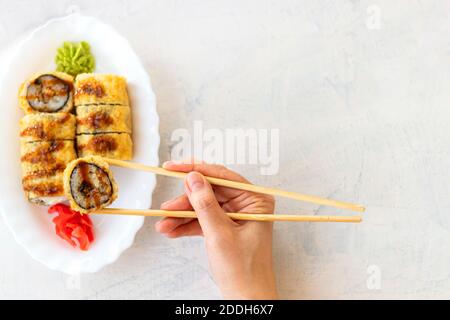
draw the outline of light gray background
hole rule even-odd
[[[280,293],[282,298],[450,298],[450,199],[449,195],[450,169],[449,149],[450,145],[450,1],[261,1],[89,1],[76,2],[82,11],[111,24],[130,41],[151,75],[161,121],[161,161],[170,157],[171,133],[176,128],[191,129],[194,120],[203,120],[206,128],[280,128],[280,171],[274,176],[260,176],[258,166],[233,166],[255,182],[365,204],[368,209],[361,225],[280,223],[275,226],[275,259]],[[72,278],[49,270],[33,260],[15,242],[7,227],[0,220],[0,298],[165,298],[220,298],[219,293],[208,273],[203,243],[200,238],[167,240],[154,232],[154,219],[147,219],[134,244],[118,261],[95,274]],[[54,17],[63,15],[74,1],[12,1],[0,0],[0,49],[23,33]],[[161,177],[153,197],[154,206],[182,191],[180,182]],[[297,213],[313,211],[318,214],[335,213],[333,209],[280,200],[277,212]],[[374,291],[371,285],[371,270],[379,271],[380,288]],[[378,10],[381,15],[378,29],[371,19]]]

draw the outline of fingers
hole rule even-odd
[[[268,195],[248,193],[244,193],[239,196],[232,199],[224,203],[222,207],[225,212],[232,212],[241,211],[249,213],[264,213],[271,214],[274,212],[275,202],[273,197]]]
[[[170,238],[177,238],[187,236],[202,236],[203,234],[200,225],[197,220],[195,220],[185,224],[181,225],[176,228],[170,232],[166,233],[166,236]]]
[[[176,218],[168,217],[170,218],[165,218],[161,220],[155,224],[155,228],[158,232],[163,233],[169,233],[175,229],[179,226],[186,224],[190,222],[195,219],[189,218]],[[182,195],[161,204],[161,209],[166,210],[182,211],[185,210],[193,210],[193,209],[186,194]]]
[[[161,204],[161,209],[166,210],[176,210],[180,211],[185,210],[191,210],[193,209],[186,194],[184,194],[172,199],[167,201]]]
[[[194,221],[193,220],[195,219],[187,218],[176,218],[168,217],[170,218],[165,218],[159,221],[155,224],[155,228],[158,232],[162,233],[167,234],[179,227]]]
[[[185,179],[185,186],[186,192],[192,206],[197,214],[198,220],[205,236],[206,237],[213,236],[216,234],[220,234],[223,228],[231,227],[233,221],[227,217],[219,204],[210,185],[200,173],[196,172],[190,172]]]

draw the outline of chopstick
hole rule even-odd
[[[359,205],[345,202],[322,198],[320,197],[282,190],[244,183],[211,177],[205,176],[206,180],[212,184],[237,189],[259,193],[283,197],[317,204],[361,212],[365,211],[364,207]],[[137,163],[105,158],[104,160],[112,165],[131,169],[150,172],[161,175],[183,179],[188,173],[171,171],[160,167],[155,167]]]
[[[226,213],[232,220],[241,220],[262,221],[266,222],[279,221],[306,222],[335,222],[358,223],[362,221],[361,216],[331,216],[309,215],[264,214],[236,213]],[[135,209],[125,209],[107,208],[91,212],[90,214],[121,215],[134,215],[156,217],[197,218],[195,211],[169,211],[165,210]]]

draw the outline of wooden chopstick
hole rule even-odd
[[[226,213],[231,219],[236,220],[267,221],[265,222],[276,221],[310,222],[337,222],[358,223],[362,221],[361,216],[331,216],[309,215],[301,215],[261,214],[239,213]],[[143,209],[139,210],[133,209],[125,209],[107,208],[91,212],[90,214],[128,215],[133,215],[157,217],[166,217],[189,218],[197,218],[195,211],[177,211],[157,210]]]
[[[322,205],[362,212],[366,209],[362,206],[350,203],[339,201],[322,198],[315,196],[288,191],[265,187],[244,183],[211,177],[205,176],[205,177],[211,184],[259,193],[283,197]],[[171,171],[158,167],[150,166],[138,163],[123,161],[122,160],[110,159],[105,158],[104,160],[113,165],[131,169],[150,172],[161,175],[183,179],[188,173]]]

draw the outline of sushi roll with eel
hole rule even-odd
[[[24,191],[29,201],[32,203],[40,205],[50,205],[58,203],[66,200],[64,193],[63,185],[62,181],[63,177],[62,173],[56,173],[50,172],[46,173],[42,171],[33,174],[25,176],[22,181]],[[45,173],[42,176],[41,173]]]
[[[127,133],[99,133],[95,134],[77,134],[77,148],[79,157],[84,157],[90,155],[98,155],[106,158],[126,160],[132,159],[132,141],[130,135]]]
[[[127,91],[127,83],[125,78],[120,76],[108,74],[90,74],[86,73],[84,74],[80,74],[76,77],[74,98],[75,106],[86,105],[96,105],[100,104],[129,106],[129,101]]]
[[[54,140],[52,141],[45,141],[27,142],[21,141],[21,158],[22,172],[24,176],[39,171],[46,171],[58,169],[62,171],[67,163],[76,158],[76,154],[73,140]]]
[[[77,150],[80,157],[91,155],[96,155],[113,159],[130,160],[133,155],[133,148],[131,136],[132,127],[131,120],[131,115],[127,90],[127,83],[125,78],[120,76],[108,74],[79,74],[75,80],[75,87],[74,100],[76,108],[77,122]]]
[[[130,108],[127,106],[96,105],[95,105],[90,106],[79,106],[76,108],[77,120],[77,134],[88,134],[108,132],[131,133],[131,123]]]
[[[71,112],[73,108],[73,77],[65,73],[59,72],[47,72],[34,75],[22,84],[19,90],[19,105],[26,114],[19,122],[20,132],[20,150],[22,173],[22,183],[25,194],[30,202],[45,205],[50,205],[64,200],[63,172],[67,164],[76,158],[75,144],[76,124],[76,118]]]
[[[20,106],[26,114],[44,112],[50,113],[57,112],[71,112],[73,105],[73,77],[65,73],[59,72],[48,72],[46,73],[36,74],[22,84],[19,90],[19,104]]]
[[[31,113],[33,114],[28,114],[21,118],[19,123],[21,140],[27,142],[32,142],[46,140],[75,140],[76,122],[76,117],[69,113]]]
[[[23,188],[29,201],[37,204],[50,205],[64,200],[63,178],[63,173],[66,166],[69,162],[76,158],[76,155],[73,140],[55,140],[51,141],[41,141],[31,142],[21,141],[21,152],[22,182]]]
[[[109,205],[117,198],[118,188],[108,164],[102,158],[94,156],[90,156],[77,159],[68,164],[64,172],[64,191],[70,203],[72,209],[84,213],[88,213],[102,208]]]

